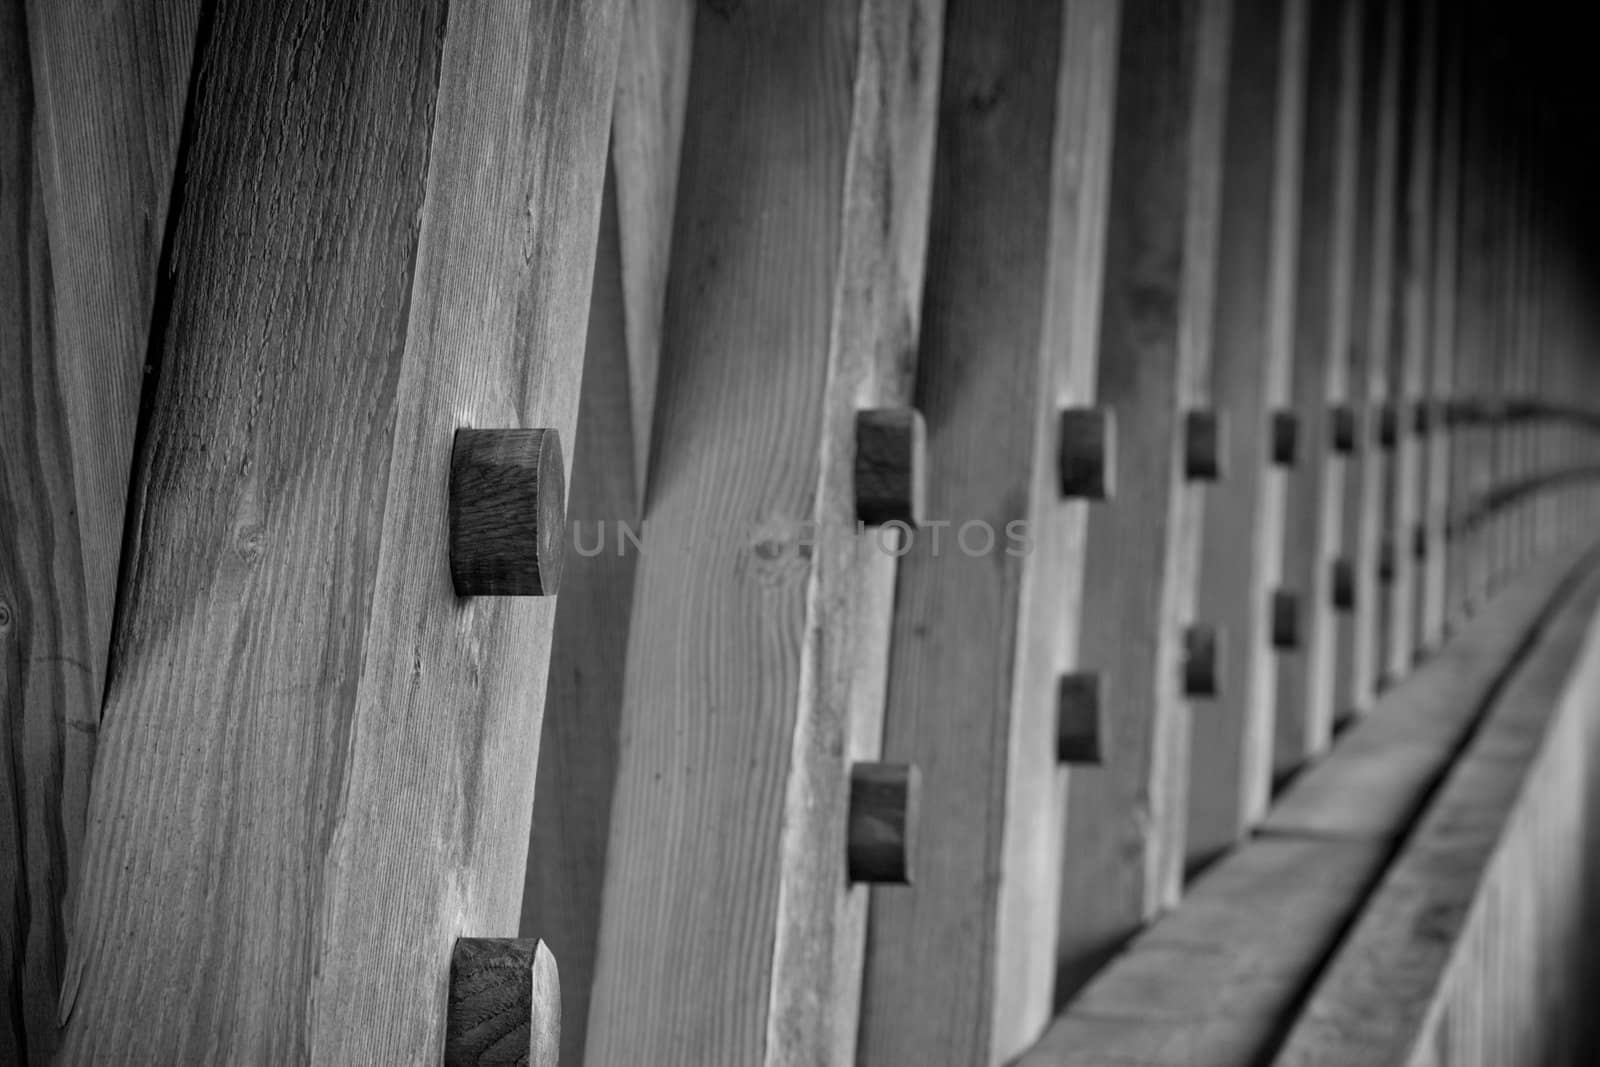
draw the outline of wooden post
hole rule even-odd
[[[1083,522],[1108,504],[1086,497],[1063,498],[1060,468],[1062,413],[1094,404],[1094,342],[1098,315],[1120,2],[1112,0],[1066,5],[1038,0],[1006,5],[956,0],[949,5],[918,397],[928,424],[929,515],[952,524],[941,550],[922,537],[903,563],[896,593],[885,758],[917,763],[924,779],[923,844],[916,886],[902,893],[881,893],[873,900],[860,1063],[964,1065],[1006,1063],[1039,1033],[1049,1016],[1062,848],[1063,773],[1057,763],[1057,691],[1076,644]],[[992,530],[996,544],[955,542],[973,521]]]
[[[624,7],[618,76],[577,424],[568,512],[571,537],[555,626],[520,930],[523,937],[543,937],[561,964],[566,1023],[561,1030],[561,1062],[580,1066],[585,1060],[588,1012],[596,965],[623,705],[624,672],[639,548],[631,538],[644,536],[640,516],[646,476],[695,8],[691,0],[627,0]]]
[[[171,184],[188,90],[199,4],[194,0],[127,2],[109,6],[77,0],[32,4],[14,0],[0,10],[0,223],[7,235],[0,256],[0,581],[0,820],[0,852],[12,859],[0,867],[0,994],[11,1008],[0,1028],[0,1062],[46,1064],[57,1048],[55,1017],[65,946],[71,939],[71,895],[77,882],[100,714],[128,487]]]
[[[1299,596],[1302,617],[1301,638],[1296,649],[1279,649],[1273,765],[1277,776],[1290,773],[1327,746],[1332,732],[1336,627],[1338,623],[1331,579],[1338,548],[1345,494],[1346,459],[1335,441],[1335,413],[1347,403],[1350,308],[1356,277],[1353,268],[1355,233],[1365,5],[1361,0],[1311,4],[1305,149],[1302,165],[1302,209],[1295,303],[1293,394],[1304,444],[1289,477],[1284,534],[1283,587]]]
[[[1387,524],[1383,536],[1392,565],[1389,583],[1380,590],[1385,603],[1383,641],[1378,651],[1383,675],[1394,681],[1411,671],[1415,656],[1420,524],[1422,513],[1422,441],[1417,415],[1425,409],[1428,346],[1430,342],[1433,263],[1432,221],[1435,212],[1438,98],[1438,0],[1412,0],[1406,52],[1405,93],[1401,118],[1401,170],[1394,344],[1389,360],[1391,387],[1389,408],[1395,424],[1388,470]]]
[[[210,17],[190,124],[165,306],[153,346],[159,378],[135,474],[135,510],[85,848],[85,869],[62,1001],[64,1062],[244,1060],[402,1062],[442,1055],[449,962],[455,938],[514,933],[523,881],[553,600],[456,597],[450,586],[446,537],[451,444],[457,428],[548,428],[571,440],[615,65],[618,6],[466,8],[346,8],[308,0],[299,4],[218,8]]]
[[[1334,695],[1336,719],[1367,710],[1376,694],[1379,548],[1385,463],[1381,439],[1382,409],[1386,401],[1386,359],[1390,338],[1395,221],[1397,138],[1403,20],[1400,6],[1370,0],[1364,42],[1361,167],[1355,291],[1353,298],[1349,374],[1351,404],[1357,423],[1356,447],[1350,456],[1340,559],[1351,576],[1350,608],[1340,612]]]
[[[1186,411],[1203,407],[1209,379],[1231,3],[1222,0],[1176,5],[1153,0],[1128,0],[1119,59],[1103,319],[1099,352],[1099,399],[1139,448],[1124,450],[1121,489],[1116,499],[1090,513],[1078,669],[1102,674],[1107,708],[1106,766],[1075,770],[1070,779],[1065,877],[1062,897],[1057,998],[1065,999],[1156,910],[1176,900],[1182,876],[1190,730],[1177,668],[1184,629],[1193,620],[1201,487],[1185,481],[1182,448]]]
[[[858,530],[855,479],[858,411],[909,407],[917,354],[941,25],[936,2],[767,0],[696,11],[644,522],[648,523],[636,575],[603,909],[587,1039],[589,1062],[679,1064],[854,1061],[868,887],[848,883],[852,767],[879,760],[889,619],[902,528]]]
[[[1271,620],[1283,549],[1283,473],[1274,462],[1273,426],[1289,400],[1290,348],[1300,215],[1300,174],[1305,108],[1307,5],[1301,0],[1240,0],[1234,11],[1231,45],[1211,375],[1212,399],[1232,427],[1224,477],[1205,494],[1197,611],[1226,635],[1221,670],[1224,685],[1214,702],[1195,709],[1208,722],[1193,734],[1187,814],[1187,855],[1190,866],[1203,864],[1233,845],[1265,811],[1270,793],[1275,672]]]
[[[1425,419],[1420,425],[1423,477],[1416,638],[1418,652],[1430,650],[1443,640],[1446,617],[1446,560],[1453,549],[1446,535],[1452,479],[1452,442],[1455,432],[1445,416],[1457,376],[1457,325],[1460,276],[1460,232],[1462,219],[1464,62],[1460,12],[1443,6],[1439,12],[1440,87],[1439,158],[1431,198],[1433,244],[1428,319]]]

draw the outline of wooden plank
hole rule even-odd
[[[1396,190],[1397,130],[1400,88],[1402,7],[1371,2],[1364,28],[1364,86],[1361,115],[1362,144],[1358,199],[1357,280],[1353,302],[1349,356],[1350,408],[1356,421],[1355,446],[1349,458],[1340,560],[1350,575],[1351,605],[1339,614],[1334,696],[1335,720],[1369,710],[1376,695],[1378,683],[1377,642],[1379,541],[1384,464],[1380,430],[1385,399],[1386,359],[1390,338]]]
[[[1457,378],[1458,308],[1461,275],[1460,241],[1462,220],[1464,63],[1459,13],[1441,12],[1441,98],[1439,128],[1439,160],[1431,202],[1434,209],[1430,322],[1428,349],[1426,428],[1422,441],[1423,482],[1416,638],[1418,650],[1433,650],[1444,638],[1447,609],[1447,558],[1452,549],[1445,532],[1451,505],[1453,432],[1444,414]]]
[[[1241,0],[1234,10],[1228,92],[1211,382],[1212,404],[1228,427],[1224,477],[1205,492],[1197,610],[1225,635],[1221,661],[1222,688],[1217,698],[1195,706],[1207,727],[1192,734],[1185,848],[1190,866],[1206,863],[1234,844],[1264,813],[1270,795],[1275,664],[1269,614],[1282,567],[1284,474],[1274,460],[1274,413],[1285,409],[1289,390],[1289,349],[1300,216],[1300,157],[1305,108],[1307,7],[1301,0]]]
[[[335,12],[308,3],[216,11],[204,47],[151,423],[136,473],[136,517],[85,848],[85,875],[63,997],[65,1059],[436,1062],[441,1054],[449,958],[456,937],[513,934],[522,884],[553,602],[548,597],[506,602],[455,598],[446,571],[446,484],[455,428],[520,426],[572,433],[616,53],[617,5],[489,9]]]
[[[1388,851],[1378,843],[1270,840],[1251,841],[1202,874],[1175,910],[1160,918],[1101,973],[1014,1067],[1078,1064],[1135,1064],[1151,1067],[1226,1067],[1259,1062],[1273,1050],[1299,999],[1383,869]]]
[[[1141,0],[1125,4],[1113,146],[1102,330],[1099,348],[1099,402],[1140,447],[1124,451],[1119,495],[1089,516],[1079,669],[1102,675],[1107,708],[1106,766],[1079,769],[1070,776],[1066,868],[1062,896],[1057,997],[1065,1000],[1156,911],[1176,900],[1182,875],[1190,731],[1178,672],[1183,625],[1193,619],[1200,513],[1199,487],[1186,482],[1181,448],[1186,411],[1203,406],[1208,387],[1231,3],[1218,0],[1182,6]]]
[[[134,444],[157,267],[165,233],[168,197],[188,87],[198,3],[123,3],[111,8],[73,1],[29,5],[13,0],[0,10],[0,223],[6,233],[0,275],[0,536],[0,821],[6,828],[0,846],[12,861],[0,867],[0,994],[10,1007],[0,1030],[0,1061],[50,1063],[57,1044],[55,1007],[70,930],[70,898],[80,874],[80,857],[105,674],[130,460]]]
[[[1422,505],[1421,439],[1417,431],[1416,413],[1423,402],[1431,326],[1432,237],[1439,108],[1438,0],[1412,0],[1405,58],[1405,86],[1400,129],[1401,154],[1393,343],[1389,357],[1390,402],[1387,409],[1391,427],[1382,556],[1387,580],[1379,585],[1383,601],[1379,654],[1381,674],[1391,680],[1400,679],[1412,668],[1416,651],[1416,592],[1419,582],[1416,540]]]
[[[994,5],[964,0],[950,5],[918,399],[929,423],[929,515],[960,528],[976,520],[1006,539],[989,552],[919,543],[903,562],[896,599],[885,744],[887,758],[916,761],[927,782],[922,872],[911,891],[873,899],[860,1063],[1005,1063],[1035,1037],[1049,1017],[1062,851],[1062,773],[1055,763],[1056,688],[1074,647],[1085,505],[1059,498],[1059,409],[1086,407],[1094,393],[1094,358],[1120,3]],[[1026,531],[1027,546],[1008,542],[1012,531]]]
[[[1289,476],[1284,532],[1283,587],[1300,601],[1300,640],[1294,648],[1279,648],[1273,769],[1278,777],[1286,776],[1326,748],[1332,734],[1336,625],[1330,574],[1338,546],[1345,495],[1346,460],[1334,447],[1332,410],[1347,402],[1350,307],[1354,285],[1355,218],[1365,5],[1357,0],[1312,5],[1301,222],[1293,364],[1294,411],[1299,421],[1299,457]]]
[[[848,0],[819,5],[780,0],[697,13],[646,510],[647,546],[637,564],[609,857],[587,1045],[591,1062],[710,1063],[850,1062],[854,1052],[867,888],[846,883],[851,762],[875,758],[880,746],[886,631],[898,547],[893,531],[857,533],[853,478],[857,408],[904,406],[911,400],[929,195],[940,26],[937,5]]]
[[[568,515],[573,542],[556,616],[520,930],[524,937],[543,937],[559,960],[567,1022],[560,1032],[564,1062],[582,1064],[595,966],[623,704],[623,681],[637,556],[629,537],[643,532],[639,519],[645,483],[695,8],[689,0],[629,0],[624,7],[617,87],[579,407]]]
[[[1561,590],[1572,581],[1582,558],[1570,549],[1542,562],[1496,600],[1492,609],[1460,628],[1438,652],[1385,694],[1370,715],[1352,726],[1325,758],[1298,777],[1279,798],[1262,827],[1269,834],[1349,838],[1392,838],[1403,832],[1478,719],[1501,678],[1553,610],[1562,603]]]
[[[1509,933],[1519,955],[1484,959],[1481,939],[1493,925],[1546,910],[1573,916],[1573,904],[1549,905],[1575,886],[1570,870],[1557,875],[1560,853],[1572,853],[1573,806],[1586,803],[1580,782],[1595,740],[1587,701],[1600,677],[1600,652],[1591,627],[1600,594],[1600,577],[1591,570],[1497,697],[1484,725],[1461,758],[1312,992],[1275,1061],[1275,1067],[1321,1064],[1408,1063],[1439,1010],[1468,988],[1456,1008],[1473,1014],[1468,1039],[1452,1047],[1449,1063],[1540,1063],[1537,1026],[1494,1035],[1493,1030],[1534,1014],[1522,1005],[1535,988],[1539,955],[1561,956],[1560,940]],[[1553,848],[1530,841],[1542,825],[1558,827]],[[1495,899],[1507,891],[1523,898],[1515,903]],[[1509,972],[1504,986],[1496,978],[1497,968]]]

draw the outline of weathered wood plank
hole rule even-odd
[[[0,819],[7,828],[0,875],[0,991],[10,1008],[0,1030],[0,1061],[49,1063],[56,1046],[55,1008],[70,930],[70,895],[76,882],[99,721],[127,488],[170,185],[188,89],[198,3],[11,3],[0,9],[0,167],[0,224],[7,234],[0,273],[0,381],[0,589],[0,735]]]
[[[1463,166],[1464,51],[1459,14],[1446,11],[1441,20],[1441,91],[1438,168],[1431,203],[1434,210],[1430,323],[1428,350],[1426,427],[1422,442],[1423,482],[1416,642],[1420,650],[1432,650],[1444,638],[1447,609],[1447,559],[1453,549],[1446,535],[1453,480],[1454,434],[1444,414],[1458,376],[1457,326],[1461,272],[1461,245]]]
[[[1085,505],[1058,498],[1058,411],[1091,403],[1115,58],[1121,5],[1110,0],[1079,5],[954,3],[949,8],[919,396],[929,428],[929,515],[954,525],[959,544],[920,545],[904,560],[896,599],[885,751],[890,758],[917,761],[927,781],[922,872],[913,890],[873,900],[861,1063],[1003,1063],[1033,1039],[1048,1019],[1062,851],[1062,779],[1054,743],[1057,681],[1074,648]],[[974,523],[1000,540],[968,547],[966,526]]]
[[[454,428],[546,427],[571,440],[616,54],[617,5],[352,10],[307,2],[218,9],[206,40],[177,226],[154,409],[136,473],[135,521],[85,848],[85,873],[63,1001],[66,1061],[225,1059],[436,1063],[442,1046],[449,957],[456,937],[514,934],[523,878],[553,602],[546,598],[462,601],[451,593],[446,562],[446,486]]]
[[[699,11],[696,15],[646,514],[647,545],[638,562],[605,893],[588,1038],[590,1062],[713,1063],[849,1062],[853,1057],[867,888],[847,886],[846,851],[851,760],[874,759],[881,743],[885,632],[893,586],[894,530],[857,535],[852,480],[857,407],[903,407],[910,399],[930,182],[940,26],[937,4],[846,0],[820,5],[779,1]]]
[[[1347,403],[1350,306],[1354,285],[1355,214],[1358,167],[1364,4],[1356,0],[1311,5],[1308,88],[1293,366],[1294,411],[1299,421],[1299,457],[1289,476],[1282,569],[1284,589],[1295,596],[1300,608],[1300,640],[1294,648],[1278,650],[1273,769],[1281,778],[1327,747],[1333,729],[1336,618],[1330,578],[1338,547],[1345,496],[1346,459],[1335,447],[1332,410]]]
[[[1111,963],[1014,1067],[1080,1064],[1138,1064],[1147,1067],[1230,1067],[1259,1062],[1273,1050],[1297,1004],[1301,991],[1314,977],[1383,868],[1388,850],[1377,842],[1266,840],[1249,842],[1208,870],[1191,886],[1178,908],[1156,922]]]
[[[1310,995],[1273,1064],[1279,1067],[1319,1064],[1409,1063],[1428,1050],[1423,1042],[1443,1011],[1463,1025],[1450,1042],[1447,1063],[1476,1064],[1545,1062],[1543,1045],[1554,1037],[1550,1027],[1516,1025],[1516,1020],[1539,1018],[1535,998],[1576,1002],[1575,992],[1552,989],[1539,972],[1558,967],[1578,931],[1549,926],[1541,934],[1515,924],[1541,916],[1574,921],[1581,882],[1572,869],[1574,831],[1596,816],[1581,785],[1596,743],[1590,696],[1600,679],[1600,654],[1591,625],[1600,595],[1600,579],[1591,569],[1497,697],[1481,731],[1475,736]]]
[[[1574,549],[1547,558],[1501,594],[1487,611],[1465,623],[1438,652],[1381,697],[1372,714],[1352,726],[1324,759],[1307,770],[1286,789],[1263,824],[1265,834],[1349,838],[1391,838],[1403,832],[1481,716],[1498,682],[1542,627],[1565,602],[1561,592],[1586,563]]]
[[[628,0],[624,7],[616,97],[579,407],[568,514],[573,540],[562,597],[557,607],[521,924],[522,937],[544,937],[560,962],[567,1024],[561,1030],[562,1059],[577,1065],[584,1060],[621,727],[624,673],[637,557],[630,536],[643,534],[640,519],[647,467],[694,16],[692,0]]]
[[[1155,911],[1177,898],[1183,867],[1189,726],[1178,668],[1183,627],[1193,619],[1200,514],[1198,488],[1185,482],[1181,445],[1186,411],[1202,406],[1208,389],[1231,4],[1224,0],[1181,5],[1125,2],[1119,63],[1099,369],[1099,404],[1113,410],[1122,434],[1140,444],[1124,454],[1118,496],[1090,513],[1086,554],[1079,669],[1102,674],[1107,708],[1106,766],[1078,769],[1070,776],[1066,866],[1062,898],[1057,997],[1066,998]]]
[[[1412,668],[1416,649],[1416,590],[1419,583],[1416,541],[1422,502],[1421,442],[1416,415],[1424,401],[1427,355],[1431,333],[1431,283],[1434,275],[1432,232],[1438,128],[1438,0],[1412,0],[1409,13],[1400,132],[1401,155],[1393,343],[1389,357],[1390,417],[1394,424],[1387,470],[1386,525],[1383,533],[1387,580],[1380,589],[1383,602],[1379,655],[1382,676],[1398,681]]]
[[[1228,90],[1211,380],[1212,404],[1230,426],[1224,477],[1205,494],[1196,610],[1224,634],[1219,697],[1195,707],[1207,726],[1193,733],[1187,804],[1186,854],[1190,865],[1204,864],[1234,844],[1264,812],[1270,795],[1276,666],[1269,623],[1274,590],[1280,584],[1285,476],[1273,456],[1274,414],[1287,405],[1300,215],[1300,173],[1306,86],[1307,5],[1299,0],[1240,0],[1234,10]]]
[[[1379,605],[1379,552],[1385,461],[1381,439],[1382,410],[1386,399],[1386,360],[1390,339],[1396,191],[1397,129],[1400,90],[1402,6],[1370,1],[1364,25],[1364,60],[1356,269],[1349,354],[1350,408],[1356,421],[1355,446],[1349,458],[1340,558],[1350,577],[1351,596],[1348,607],[1339,614],[1334,696],[1335,721],[1370,709],[1378,686],[1377,640]]]

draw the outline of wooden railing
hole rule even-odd
[[[0,2],[0,550],[0,804],[6,1004],[0,1062],[451,1062],[942,1065],[1586,1062],[1577,1017],[1597,780],[1590,768],[1600,392],[1591,270],[1568,120],[1526,57],[1557,42],[1508,28],[1485,0],[627,0],[391,3]]]

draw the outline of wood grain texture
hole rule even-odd
[[[622,734],[587,1056],[593,1062],[777,1064],[850,1061],[854,1055],[867,889],[846,886],[849,763],[875,758],[881,739],[884,657],[894,558],[873,539],[856,540],[853,475],[856,410],[909,404],[926,227],[940,21],[935,6],[841,0],[823,5],[779,1],[703,10],[696,17],[646,513],[650,550],[639,558],[627,661]]]
[[[1386,850],[1372,843],[1268,840],[1247,843],[1198,878],[1176,910],[1160,918],[1099,974],[1014,1067],[1051,1067],[1078,1064],[1140,1065],[1144,1067],[1231,1067],[1260,1062],[1271,1052],[1296,1006],[1300,990],[1311,981],[1382,869]]]
[[[984,523],[997,537],[990,552],[922,542],[902,562],[895,611],[884,757],[918,764],[924,779],[923,837],[917,886],[873,900],[860,1063],[1003,1063],[1030,1042],[1048,1018],[1062,841],[1062,774],[1054,758],[1054,688],[1075,643],[1083,511],[1103,506],[1059,499],[1058,411],[1092,404],[1094,324],[1097,319],[1117,10],[1115,3],[998,5],[961,0],[948,5],[938,149],[917,402],[929,424],[929,514],[956,524]]]
[[[1184,483],[1184,411],[1203,406],[1209,369],[1231,4],[1220,2],[1175,5],[1143,1],[1124,4],[1108,224],[1098,403],[1114,410],[1123,433],[1141,444],[1123,456],[1123,486],[1116,500],[1090,512],[1079,667],[1103,675],[1107,705],[1106,766],[1071,775],[1056,994],[1066,998],[1153,913],[1175,900],[1181,880],[1190,729],[1180,687],[1181,634],[1193,614],[1200,514],[1197,488]]]
[[[1336,412],[1347,411],[1350,308],[1355,283],[1354,264],[1360,104],[1364,57],[1361,46],[1365,5],[1358,0],[1313,4],[1310,11],[1299,251],[1296,279],[1292,392],[1304,444],[1286,489],[1282,575],[1286,588],[1298,593],[1304,606],[1304,635],[1299,650],[1278,655],[1273,749],[1275,778],[1286,775],[1326,748],[1332,735],[1337,622],[1331,579],[1345,500],[1346,462],[1336,440]]]
[[[1351,610],[1339,616],[1334,691],[1334,719],[1368,711],[1377,692],[1378,670],[1377,649],[1380,602],[1377,557],[1381,531],[1385,460],[1379,439],[1378,412],[1386,400],[1388,351],[1392,340],[1392,320],[1398,115],[1400,108],[1402,6],[1369,1],[1362,46],[1364,54],[1356,272],[1349,350],[1350,402],[1358,423],[1357,446],[1348,461],[1341,553],[1349,562],[1355,583]]]
[[[1573,846],[1599,815],[1584,784],[1597,741],[1591,708],[1594,686],[1600,682],[1600,651],[1593,629],[1600,579],[1591,568],[1500,693],[1476,734],[1318,982],[1274,1062],[1275,1067],[1326,1064],[1415,1063],[1428,1054],[1436,1027],[1449,1026],[1447,1064],[1473,1065],[1546,1062],[1559,1035],[1556,1011],[1576,1012],[1582,995],[1553,981],[1577,951],[1582,870]]]
[[[6,739],[0,765],[0,819],[6,827],[0,878],[0,987],[8,1010],[0,1031],[0,1061],[49,1063],[58,1042],[53,1019],[70,931],[70,898],[78,873],[100,710],[128,483],[171,180],[188,90],[199,3],[12,3],[0,13],[0,224],[6,235],[0,277],[0,511],[0,596],[6,618],[0,649],[0,721]]]
[[[309,2],[218,9],[205,45],[172,258],[171,305],[161,336],[160,382],[136,474],[135,519],[85,849],[86,870],[62,1003],[66,1061],[251,1059],[326,1062],[436,1062],[442,1049],[448,960],[455,937],[513,933],[523,875],[552,608],[548,600],[461,604],[450,591],[444,546],[451,434],[461,425],[573,427],[616,51],[617,5],[347,11]]]
[[[451,957],[444,1059],[445,1067],[471,1067],[496,1064],[529,1067],[557,1067],[560,1044],[562,1004],[557,966],[548,948],[538,939],[482,938],[458,938]]]
[[[1275,416],[1288,399],[1290,346],[1299,224],[1300,170],[1304,121],[1308,8],[1298,0],[1240,0],[1234,14],[1224,151],[1224,169],[1211,381],[1212,400],[1234,431],[1226,437],[1225,477],[1205,493],[1197,599],[1199,614],[1226,635],[1218,670],[1229,686],[1204,713],[1207,726],[1192,733],[1185,852],[1190,865],[1207,861],[1232,845],[1266,810],[1271,780],[1275,659],[1270,628],[1272,593],[1282,569],[1284,484],[1275,462]]]

